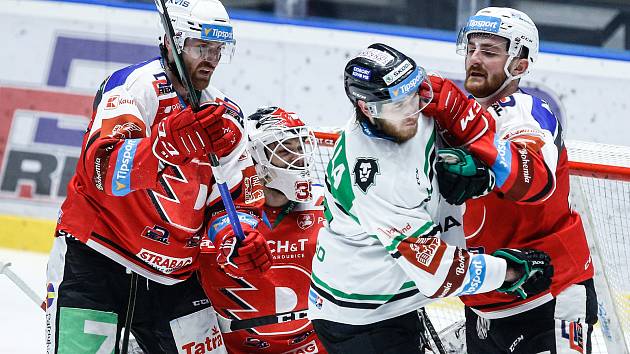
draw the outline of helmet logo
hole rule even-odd
[[[278,118],[280,118],[282,122],[281,122],[283,126],[290,127],[297,127],[304,126],[304,123],[298,118],[294,116],[294,112],[288,112],[281,108],[277,108],[274,112],[270,113],[270,116]]]
[[[479,31],[482,32],[498,33],[501,23],[501,19],[495,17],[487,16],[472,16],[469,20],[465,30],[467,32]]]
[[[367,48],[357,55],[357,57],[362,57],[373,61],[382,66],[385,66],[391,62],[395,60],[394,56],[386,52],[377,49],[371,48]]]
[[[201,39],[211,41],[228,42],[233,40],[233,32],[231,26],[225,26],[217,25],[203,24],[201,32]]]
[[[372,74],[371,70],[359,66],[355,66],[353,69],[352,76],[362,80],[369,81],[371,78],[371,74]]]
[[[167,0],[166,4],[171,4],[178,5],[184,7],[188,7],[190,4],[191,3],[187,0]]]
[[[398,79],[404,74],[408,72],[412,67],[411,61],[410,63],[409,60],[405,60],[399,65],[386,75],[383,78],[383,79],[387,85],[390,85]]]
[[[416,68],[415,75],[411,75],[401,83],[389,89],[389,93],[391,98],[395,100],[395,99],[399,99],[404,97],[408,92],[416,91],[424,77],[424,72],[417,69]]]

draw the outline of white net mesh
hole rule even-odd
[[[593,334],[593,353],[621,353],[628,352],[630,341],[630,262],[626,260],[630,253],[630,147],[573,141],[566,141],[571,169],[571,196],[574,207],[583,217],[596,268],[596,283],[599,305],[599,322]],[[464,319],[463,304],[456,298],[448,298],[435,302],[427,307],[428,314],[438,332],[446,327]],[[338,136],[335,130],[327,129],[316,131],[320,150],[316,155],[314,179],[324,186],[325,171],[333,150],[334,142]]]
[[[628,350],[630,342],[630,263],[626,260],[630,252],[630,176],[626,169],[630,168],[630,147],[572,141],[568,141],[567,146],[572,167],[571,186],[572,205],[583,217],[596,268],[596,286],[598,294],[600,323],[598,327],[610,353],[622,353]],[[618,347],[614,342],[621,342]]]

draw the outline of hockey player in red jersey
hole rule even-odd
[[[235,274],[263,273],[271,265],[271,253],[258,227],[263,198],[256,186],[242,182],[256,174],[251,159],[247,153],[242,124],[243,115],[237,104],[210,85],[210,79],[219,62],[229,61],[235,45],[228,13],[218,0],[189,0],[181,2],[168,2],[168,9],[175,32],[175,48],[163,36],[160,44],[161,56],[114,72],[102,84],[95,98],[93,115],[84,139],[81,155],[74,175],[68,187],[68,195],[61,208],[53,247],[48,265],[47,353],[118,353],[122,326],[133,333],[140,347],[147,353],[193,353],[200,346],[218,353],[225,351],[214,312],[196,276],[201,238],[208,222],[217,225],[216,242],[224,248],[234,250],[221,262]],[[211,152],[218,156],[241,218],[245,239],[239,243],[225,218],[219,193],[207,155]],[[174,49],[180,53],[202,106],[197,113],[188,106],[188,94],[173,63]]]
[[[458,204],[471,197],[466,203],[464,226],[469,251],[491,253],[500,248],[532,248],[542,250],[550,256],[555,270],[550,290],[526,298],[499,291],[460,297],[466,306],[466,334],[468,353],[559,353],[590,352],[590,336],[593,324],[597,321],[597,302],[592,278],[594,271],[580,216],[571,209],[568,201],[569,185],[567,154],[562,135],[562,126],[546,102],[519,89],[519,79],[530,71],[538,56],[538,33],[535,25],[525,13],[508,8],[489,7],[478,11],[461,30],[457,44],[457,52],[465,56],[466,79],[463,86],[475,97],[470,99],[450,81],[437,77],[431,77],[435,100],[423,111],[433,117],[442,130],[443,137],[455,148],[441,151],[442,160],[436,164],[441,193],[450,201]]]
[[[313,152],[317,145],[312,132],[296,115],[277,107],[264,107],[259,109],[247,119],[247,131],[251,142],[250,147],[259,179],[251,179],[251,184],[262,184],[266,200],[264,208],[266,220],[273,231],[265,236],[272,252],[274,264],[264,277],[237,276],[221,269],[217,264],[217,249],[210,243],[202,243],[201,265],[200,269],[202,284],[219,316],[219,323],[225,323],[221,329],[229,353],[326,353],[314,332],[311,323],[306,317],[307,301],[311,269],[311,261],[315,252],[317,234],[323,222],[323,186],[311,184],[310,170],[313,165]]]

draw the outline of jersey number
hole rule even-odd
[[[343,174],[345,170],[345,166],[342,162],[342,164],[337,165],[333,168],[332,172],[333,186],[337,190],[342,180],[342,174]],[[332,160],[333,165],[334,165],[342,150],[340,147],[335,153]]]

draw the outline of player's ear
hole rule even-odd
[[[358,99],[357,104],[362,113],[367,117],[370,122],[370,123],[375,124],[374,118],[372,116],[367,107],[365,102],[361,100],[359,100]]]
[[[527,70],[529,65],[529,61],[525,58],[517,58],[513,63],[511,72],[514,77],[523,73]]]

